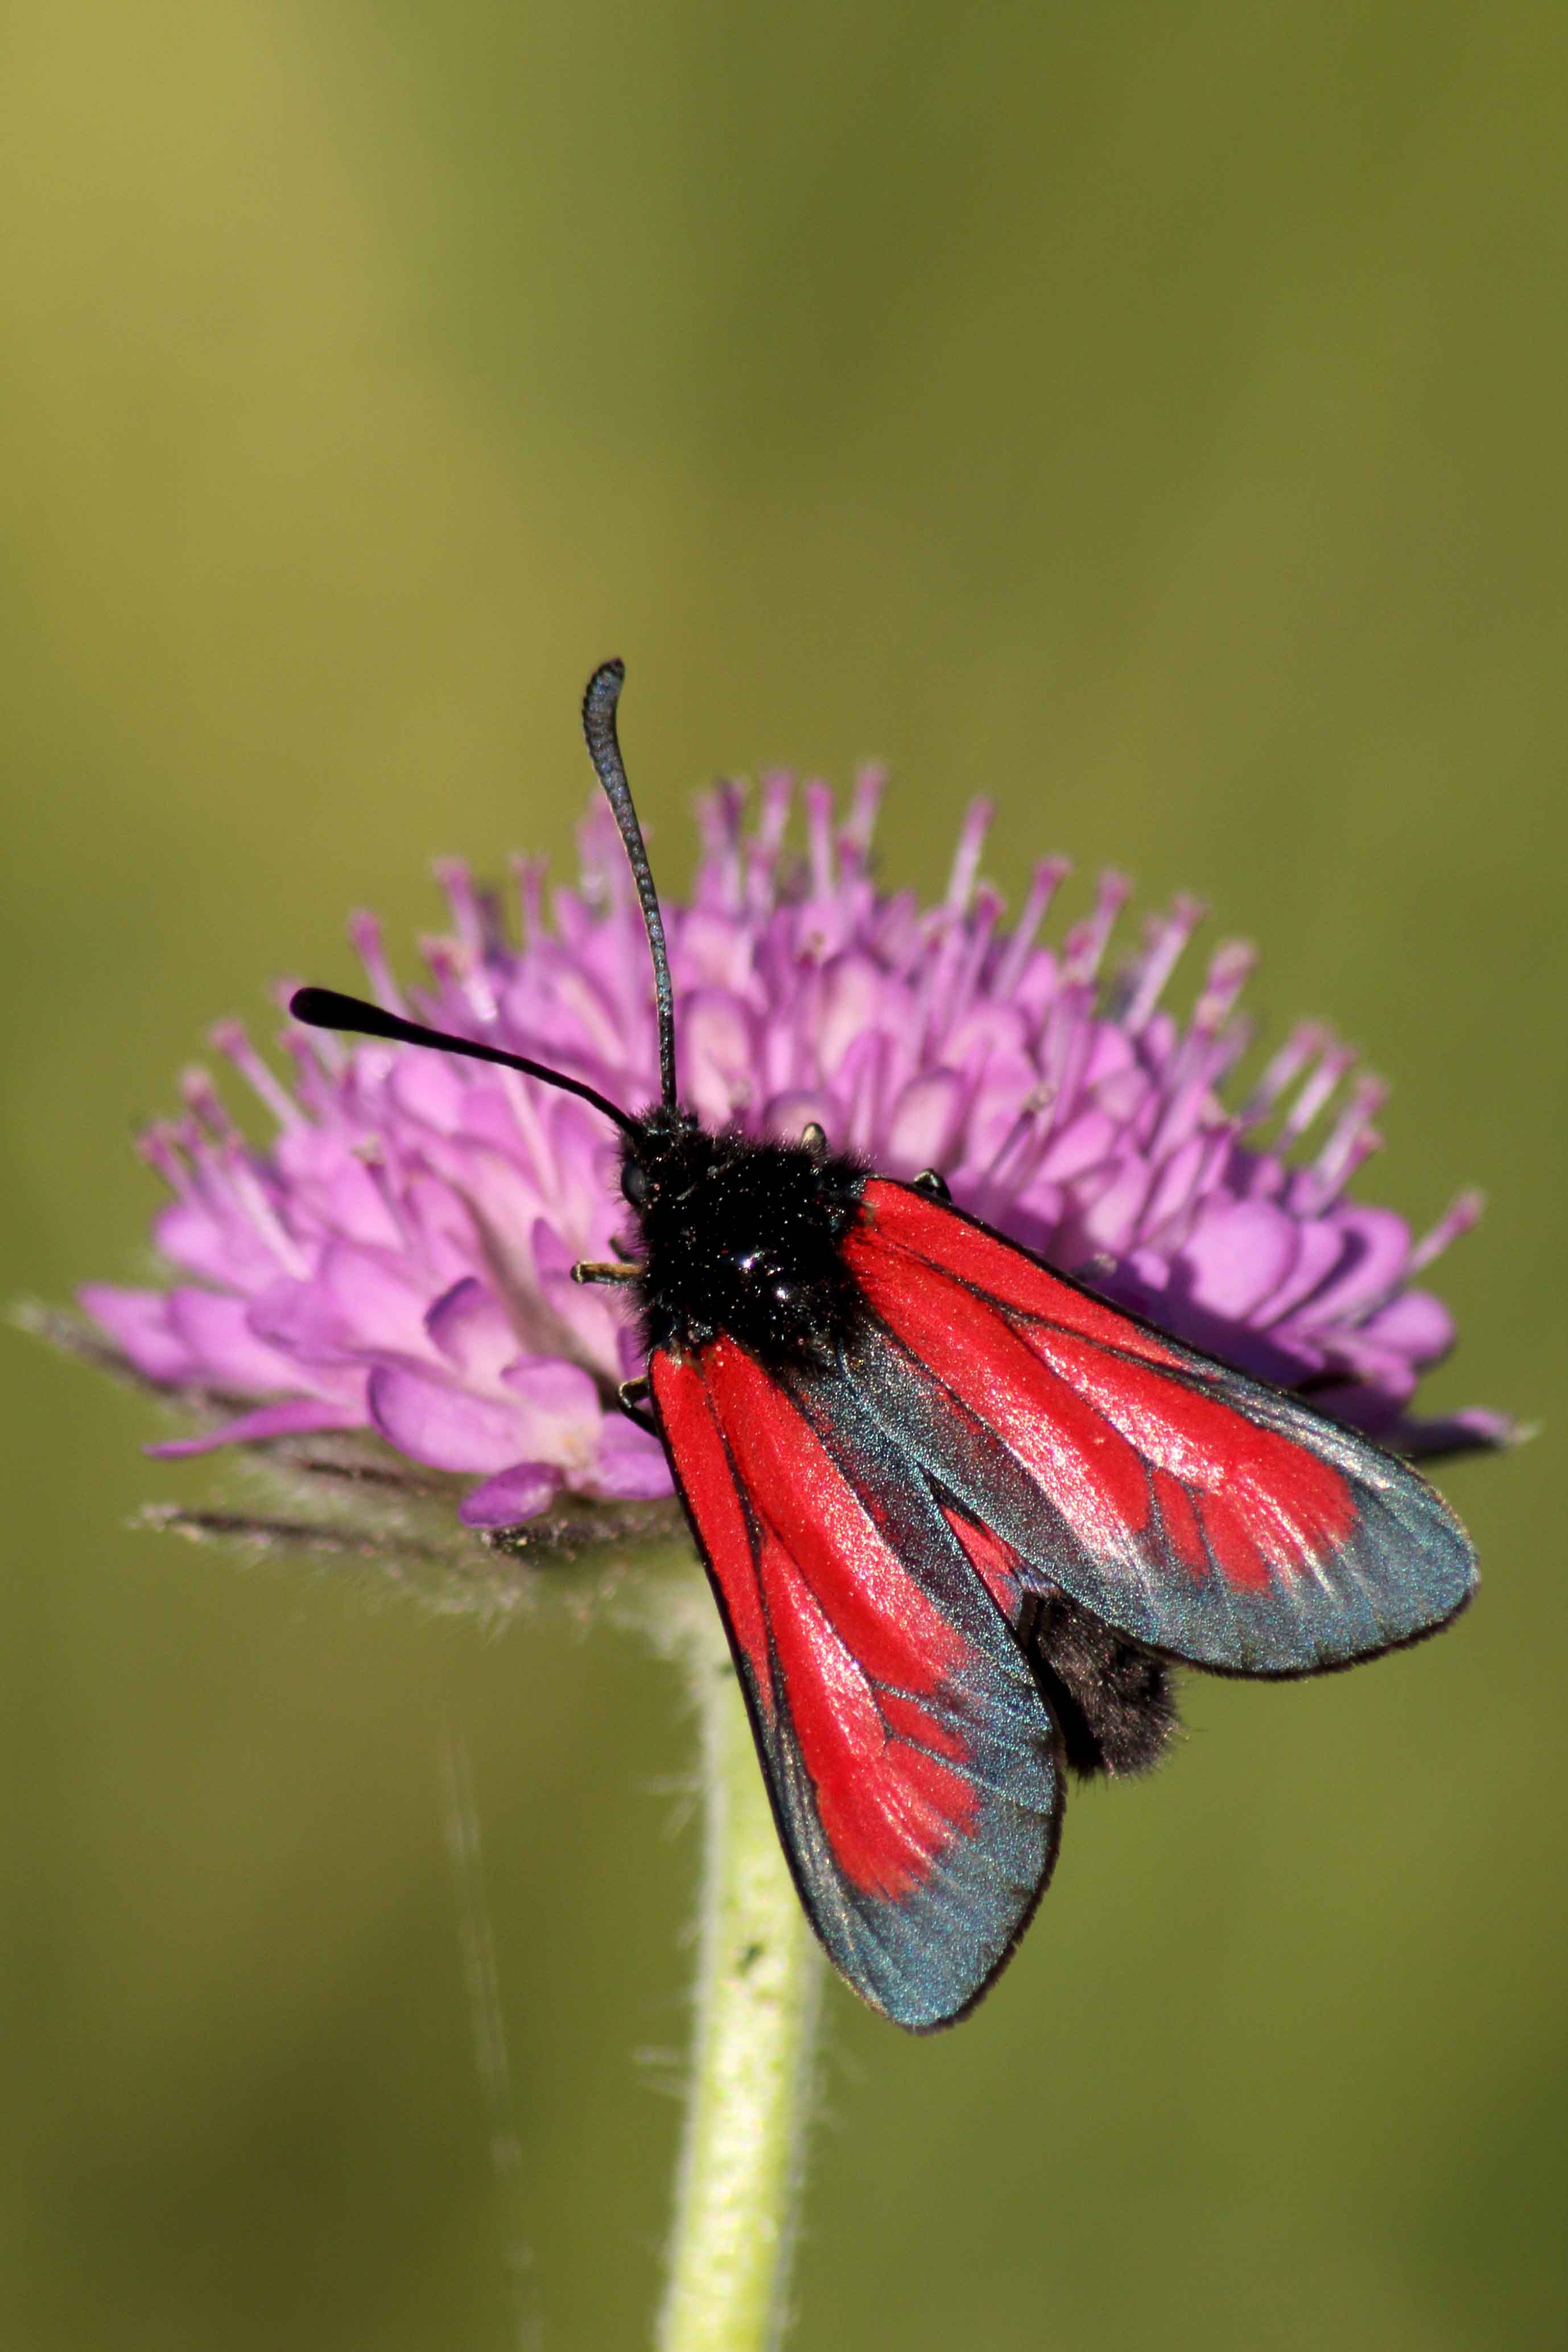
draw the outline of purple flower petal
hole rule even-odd
[[[888,1123],[883,1142],[887,1171],[897,1176],[911,1176],[927,1168],[949,1164],[960,1130],[965,1089],[957,1073],[943,1070],[911,1079],[901,1090]]]
[[[505,1368],[518,1354],[518,1335],[499,1299],[478,1277],[470,1276],[460,1279],[437,1299],[424,1318],[428,1336],[463,1381],[486,1390],[499,1385]]]
[[[543,1460],[589,1459],[596,1442],[602,1409],[595,1381],[581,1367],[557,1359],[539,1358],[514,1362],[504,1374],[504,1385],[513,1401],[512,1410],[527,1452]]]
[[[648,1500],[663,1498],[673,1492],[672,1480],[662,1445],[620,1413],[605,1414],[600,1433],[595,1461],[591,1475],[591,1491],[607,1499]]]
[[[1206,1313],[1243,1323],[1250,1321],[1258,1307],[1287,1280],[1296,1262],[1299,1227],[1284,1212],[1265,1202],[1243,1201],[1212,1205],[1202,1213],[1180,1254],[1180,1263],[1188,1278],[1193,1298]]]
[[[1066,1183],[1108,1163],[1121,1139],[1117,1123],[1108,1113],[1098,1109],[1086,1112],[1057,1131],[1039,1163],[1039,1176],[1050,1181]]]
[[[159,1213],[153,1228],[159,1253],[176,1266],[215,1283],[232,1286],[248,1293],[277,1278],[281,1270],[275,1251],[258,1233],[237,1203],[226,1202],[227,1215],[194,1200],[183,1200]]]
[[[572,1279],[571,1267],[584,1252],[569,1245],[541,1219],[533,1231],[538,1322],[525,1327],[534,1352],[561,1354],[578,1363],[587,1362],[608,1375],[619,1360],[618,1349],[625,1311],[604,1290],[579,1285]]]
[[[309,1433],[363,1425],[363,1409],[319,1399],[293,1399],[260,1407],[205,1435],[149,1445],[143,1450],[153,1458],[176,1459],[194,1456],[229,1444],[253,1443],[282,1435]]]
[[[1342,1242],[1338,1229],[1326,1220],[1313,1220],[1297,1227],[1296,1261],[1278,1288],[1262,1299],[1255,1311],[1258,1321],[1269,1323],[1282,1321],[1316,1291],[1342,1255]]]
[[[272,1393],[290,1387],[298,1374],[289,1357],[267,1345],[249,1328],[247,1302],[243,1297],[180,1286],[167,1295],[171,1326],[185,1344],[197,1379],[216,1388]]]
[[[760,1134],[779,1140],[796,1141],[808,1125],[816,1124],[831,1138],[842,1130],[838,1123],[837,1100],[825,1090],[794,1089],[776,1094],[766,1100],[758,1125]]]
[[[294,1197],[325,1230],[370,1247],[396,1250],[403,1239],[385,1201],[364,1163],[347,1149],[342,1138],[304,1125],[291,1127],[279,1136],[277,1147],[277,1165],[289,1181]]]
[[[322,1253],[314,1279],[339,1312],[344,1329],[355,1333],[360,1348],[425,1351],[425,1316],[429,1301],[423,1286],[385,1253],[336,1241]]]
[[[311,1278],[273,1282],[258,1297],[250,1318],[253,1330],[272,1347],[311,1364],[343,1362],[380,1353],[428,1357],[433,1354],[423,1319],[430,1301],[416,1284],[390,1264],[385,1255],[343,1242],[331,1242],[321,1253]]]
[[[875,961],[866,955],[842,955],[823,973],[812,1025],[816,1066],[831,1079],[853,1045],[877,1024],[889,1008],[883,976]]]
[[[1449,1308],[1432,1293],[1418,1290],[1405,1292],[1368,1319],[1362,1328],[1364,1338],[1382,1349],[1407,1358],[1413,1364],[1423,1367],[1436,1363],[1449,1351],[1455,1338],[1455,1323]]]
[[[733,995],[708,988],[692,992],[683,1014],[681,1046],[685,1094],[703,1118],[713,1126],[728,1124],[734,1105],[749,1103],[755,1093],[756,1050],[752,1020],[746,1006]]]
[[[540,1514],[563,1487],[563,1473],[552,1465],[525,1462],[512,1465],[468,1493],[458,1505],[458,1517],[465,1525],[489,1530],[520,1524]]]
[[[1430,1460],[1474,1451],[1500,1449],[1519,1443],[1531,1433],[1510,1416],[1479,1408],[1467,1408],[1453,1415],[1427,1421],[1400,1418],[1383,1429],[1383,1441],[1418,1459]]]
[[[176,1383],[190,1378],[190,1349],[170,1324],[169,1294],[131,1290],[105,1285],[86,1285],[77,1292],[80,1307],[120,1348],[135,1370],[155,1381]]]
[[[1194,1133],[1170,1152],[1160,1166],[1140,1223],[1142,1230],[1154,1241],[1168,1234],[1181,1219],[1183,1231],[1186,1223],[1183,1213],[1190,1209],[1194,1191],[1208,1157],[1207,1139],[1202,1133]]]
[[[453,1064],[434,1054],[410,1054],[398,1056],[386,1088],[390,1108],[415,1127],[426,1126],[444,1135],[457,1131],[468,1083]]]
[[[1405,1220],[1391,1211],[1358,1205],[1341,1211],[1334,1221],[1342,1236],[1342,1254],[1339,1267],[1300,1310],[1317,1323],[1352,1318],[1391,1292],[1404,1276],[1410,1255],[1410,1230]]]
[[[510,1404],[498,1402],[409,1370],[381,1366],[370,1375],[368,1399],[372,1421],[393,1445],[414,1459],[437,1468],[458,1472],[493,1472],[516,1460],[520,1450],[520,1416]]]
[[[298,1365],[315,1367],[351,1360],[362,1349],[361,1336],[325,1286],[285,1278],[267,1285],[254,1297],[249,1312],[250,1328],[263,1342]]]
[[[1058,1243],[1065,1263],[1078,1264],[1107,1255],[1118,1258],[1129,1249],[1139,1230],[1149,1186],[1149,1167],[1139,1156],[1130,1153],[1097,1172],[1101,1181],[1097,1184],[1087,1175],[1079,1194],[1083,1203],[1076,1219],[1064,1223]]]

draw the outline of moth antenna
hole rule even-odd
[[[377,1005],[329,989],[307,985],[292,993],[289,1009],[293,1017],[306,1025],[373,1036],[437,1050],[515,1070],[578,1097],[612,1121],[626,1135],[637,1134],[637,1123],[630,1116],[587,1084],[521,1055],[404,1019]]]
[[[676,1048],[673,994],[661,910],[617,740],[616,711],[625,676],[625,663],[615,658],[603,664],[590,678],[583,702],[583,726],[591,760],[616,821],[637,887],[653,964],[658,1019],[662,1102],[667,1109],[678,1109]]]

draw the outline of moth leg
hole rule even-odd
[[[822,1158],[827,1150],[827,1139],[825,1129],[817,1121],[810,1121],[803,1129],[800,1139],[801,1146],[814,1158]]]
[[[637,1425],[657,1437],[659,1433],[651,1414],[642,1408],[650,1391],[650,1383],[645,1375],[619,1383],[616,1393],[617,1402],[622,1412]]]
[[[947,1182],[938,1171],[928,1168],[918,1174],[913,1180],[913,1188],[944,1202],[951,1201],[951,1192]]]
[[[642,1270],[637,1265],[626,1263],[579,1261],[571,1270],[572,1279],[581,1285],[631,1283],[638,1279]]]

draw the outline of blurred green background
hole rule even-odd
[[[889,758],[901,780],[884,870],[931,889],[968,794],[999,803],[987,868],[1013,887],[1037,850],[1129,866],[1147,897],[1190,886],[1264,950],[1258,1010],[1331,1016],[1398,1084],[1364,1192],[1427,1222],[1463,1180],[1489,1188],[1491,1216],[1441,1270],[1465,1338],[1432,1402],[1490,1402],[1545,1424],[1531,1448],[1447,1475],[1489,1571],[1481,1603],[1454,1636],[1363,1674],[1282,1690],[1190,1685],[1186,1749],[1156,1782],[1077,1801],[1055,1894],[997,1995],[951,2037],[911,2044],[835,1991],[797,2296],[799,2347],[1499,2347],[1562,2341],[1565,2315],[1564,1140],[1564,13],[1543,5],[799,5],[15,0],[0,73],[0,484],[5,535],[5,1289],[49,1295],[141,1270],[153,1190],[128,1142],[221,1012],[268,1022],[263,983],[281,971],[345,981],[344,911],[376,905],[399,941],[437,919],[428,855],[569,848],[587,785],[575,701],[597,658],[626,656],[626,741],[668,889],[688,871],[689,791],[715,770]],[[671,1790],[691,1763],[674,1680],[615,1634],[431,1623],[306,1571],[252,1570],[126,1528],[140,1501],[215,1491],[221,1476],[142,1459],[147,1407],[6,1335],[5,2344],[81,2352],[511,2345],[507,2253],[521,2241],[544,2352],[643,2342],[667,2210],[695,1844]],[[517,2205],[497,2186],[476,2079],[436,1764],[444,1713],[473,1757],[524,2152]]]

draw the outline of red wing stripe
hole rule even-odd
[[[944,1502],[941,1507],[947,1521],[1005,1620],[1016,1629],[1024,1588],[1024,1565],[1016,1549],[995,1533]]]
[[[890,1268],[881,1252],[865,1255],[855,1269],[872,1307],[894,1335],[958,1397],[981,1400],[985,1422],[1068,1517],[1078,1536],[1097,1554],[1127,1559],[1152,1515],[1145,1467],[1136,1452],[1099,1411],[1035,1354],[1003,1317],[973,1292],[933,1273],[913,1284]]]
[[[1152,1364],[1184,1368],[1184,1360],[1112,1309],[1054,1276],[1040,1264],[940,1204],[900,1185],[873,1178],[864,1188],[865,1216],[849,1235],[845,1247],[853,1268],[864,1280],[867,1263],[895,1249],[1021,1312],[1038,1316],[1067,1330]]]
[[[1152,1465],[1185,1486],[1227,1576],[1233,1557],[1245,1566],[1233,1579],[1247,1584],[1258,1580],[1251,1563],[1259,1554],[1280,1573],[1300,1574],[1316,1554],[1331,1551],[1347,1538],[1355,1521],[1354,1497],[1342,1474],[1302,1446],[1246,1418],[1215,1397],[1196,1392],[1181,1382],[1108,1355],[1094,1345],[1063,1335],[1036,1330],[1027,1335],[1037,1351]],[[1245,1519],[1246,1541],[1233,1540],[1232,1528]]]
[[[951,1768],[904,1740],[892,1738],[876,1694],[781,1545],[765,1539],[763,1558],[764,1591],[802,1754],[813,1783],[817,1812],[838,1867],[859,1892],[896,1902],[928,1877],[936,1855],[968,1826],[977,1806],[976,1790]]]
[[[700,1361],[714,1413],[737,1475],[763,1525],[760,1566],[763,1601],[795,1735],[837,1866],[860,1893],[896,1902],[927,1881],[941,1853],[969,1832],[980,1799],[969,1779],[928,1750],[937,1726],[918,1700],[936,1697],[969,1659],[964,1638],[891,1552],[857,1494],[782,1385],[734,1343],[720,1339],[704,1349]],[[900,1737],[882,1701],[885,1689],[918,1706],[921,1745]]]
[[[877,1312],[905,1345],[960,1397],[975,1402],[986,1421],[1058,1505],[1079,1537],[1102,1559],[1143,1549],[1151,1516],[1146,1468],[1165,1475],[1171,1485],[1158,1495],[1168,1536],[1183,1564],[1201,1573],[1210,1559],[1227,1582],[1245,1591],[1267,1589],[1269,1572],[1298,1578],[1345,1539],[1355,1521],[1355,1503],[1349,1483],[1333,1465],[1170,1373],[1187,1370],[1183,1360],[1163,1350],[1160,1360],[1128,1345],[1144,1336],[1111,1310],[1080,1299],[1026,1258],[918,1196],[901,1195],[959,1238],[947,1268],[919,1259],[923,1278],[912,1281],[897,1251],[874,1244],[851,1253],[858,1277]],[[1062,1300],[1093,1308],[1099,1331],[1063,1328]],[[994,1304],[956,1276],[965,1265],[1005,1291]],[[1014,1349],[1028,1355],[1046,1371],[1044,1384],[1022,1374]],[[1187,1511],[1169,1498],[1173,1488],[1184,1492]],[[994,1263],[968,1248],[984,1242]]]
[[[1213,1560],[1226,1582],[1239,1590],[1264,1592],[1268,1589],[1270,1559],[1266,1558],[1258,1541],[1259,1529],[1249,1515],[1247,1496],[1223,1493],[1213,1493],[1195,1498],[1197,1513]],[[1298,1573],[1310,1563],[1299,1559],[1290,1559],[1288,1571]]]
[[[1210,1573],[1211,1562],[1193,1500],[1184,1486],[1166,1470],[1154,1468],[1150,1472],[1152,1492],[1170,1549],[1181,1567],[1198,1578]]]
[[[925,1706],[900,1693],[883,1691],[879,1701],[880,1710],[889,1726],[904,1740],[932,1751],[933,1755],[963,1769],[968,1761],[968,1745],[961,1734]]]
[[[1023,1591],[1005,1546],[956,1536],[918,1458],[893,1444],[847,1365],[809,1377],[776,1376],[722,1337],[677,1358],[657,1348],[649,1359],[653,1394],[673,1471],[730,1629],[781,1834],[801,1895],[829,1953],[863,1994],[904,2026],[925,2032],[963,2013],[1004,1962],[1054,1863],[1062,1790],[1049,1705],[973,1563],[976,1541],[1017,1608]],[[1037,1380],[1055,1378],[1015,1342]]]
[[[697,1360],[658,1350],[649,1360],[653,1396],[666,1439],[679,1465],[681,1486],[722,1595],[731,1627],[750,1667],[759,1702],[771,1710],[774,1703],[769,1643],[750,1527],[736,1482],[735,1473],[712,1412]]]
[[[737,1471],[758,1512],[768,1521],[856,1657],[879,1680],[916,1691],[931,1690],[964,1661],[965,1646],[957,1630],[910,1576],[879,1531],[857,1494],[778,1383],[733,1343],[719,1339],[704,1352],[710,1384]]]
[[[1278,1674],[1314,1671],[1420,1637],[1461,1608],[1476,1581],[1475,1558],[1460,1524],[1415,1471],[1298,1400],[1146,1330],[959,1212],[908,1187],[873,1177],[844,1250],[871,1313],[854,1368],[886,1438],[909,1449],[966,1515],[1017,1549],[1028,1589],[1060,1589],[1134,1640],[1220,1670]],[[994,1597],[996,1571],[955,1528]]]

